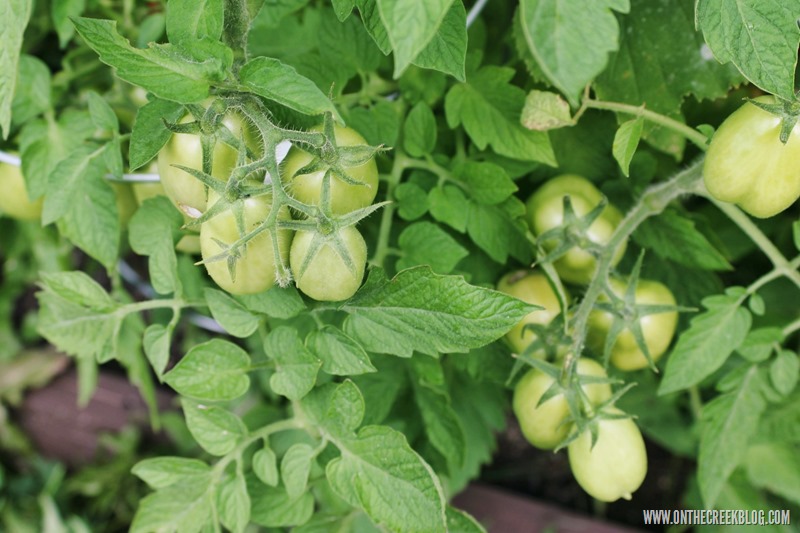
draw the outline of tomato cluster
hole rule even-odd
[[[262,292],[277,283],[279,267],[288,264],[299,290],[316,300],[335,301],[347,299],[357,291],[363,279],[367,257],[366,243],[354,225],[339,225],[341,216],[371,205],[377,193],[378,173],[374,158],[349,165],[348,160],[340,158],[338,147],[366,145],[366,141],[353,129],[336,126],[320,153],[310,153],[296,146],[291,149],[281,167],[280,182],[285,192],[297,201],[316,210],[322,223],[306,230],[277,229],[269,232],[264,225],[273,208],[273,194],[224,198],[177,165],[198,170],[202,169],[202,150],[200,136],[175,133],[159,155],[159,171],[165,192],[185,215],[197,218],[221,201],[229,205],[200,223],[200,252],[209,275],[220,287],[233,294],[248,294]],[[218,140],[214,146],[212,176],[226,183],[237,164],[238,150]],[[257,152],[256,137],[236,114],[228,114],[222,122],[237,138],[241,136],[252,151]],[[286,205],[281,205],[276,225],[292,220],[292,213]],[[308,220],[308,213],[298,213],[299,219]],[[191,115],[187,115],[180,123],[191,122]],[[253,181],[250,188],[257,188],[262,183]],[[310,131],[323,132],[322,125]]]

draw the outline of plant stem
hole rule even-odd
[[[588,318],[607,281],[614,257],[617,251],[641,223],[646,219],[662,212],[673,199],[697,189],[697,183],[702,179],[702,160],[697,162],[668,181],[654,186],[647,190],[618,226],[597,261],[597,271],[587,289],[583,299],[575,314],[572,322],[573,340],[573,349],[564,362],[564,368],[568,373],[576,358],[582,353],[587,331]]]
[[[750,218],[735,205],[719,201],[715,199],[705,191],[705,196],[712,202],[752,240],[757,245],[773,264],[778,274],[786,277],[792,281],[800,289],[800,273],[796,262],[789,262],[766,235],[762,232]]]
[[[583,101],[583,108],[592,108],[613,111],[633,115],[638,117],[642,117],[651,122],[675,131],[685,137],[704,151],[707,150],[707,139],[705,135],[683,123],[661,114],[648,110],[642,106],[637,106],[615,102],[609,102],[592,99],[588,99]]]
[[[388,188],[387,187],[386,199],[392,202],[385,206],[383,209],[378,240],[375,253],[369,262],[372,265],[383,267],[385,259],[389,253],[389,242],[391,231],[394,212],[396,208],[393,201],[394,197],[394,190],[400,182],[403,172],[410,165],[410,160],[400,148],[396,148],[393,166],[387,180]]]

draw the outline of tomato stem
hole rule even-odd
[[[667,128],[683,136],[704,151],[708,149],[708,141],[707,137],[695,129],[681,122],[656,112],[647,109],[643,106],[637,106],[615,102],[610,102],[593,99],[586,99],[578,113],[582,113],[587,108],[599,109],[613,111],[632,115],[637,117],[641,117],[653,123]]]

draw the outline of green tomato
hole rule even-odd
[[[229,271],[227,259],[205,263],[205,267],[212,278],[221,288],[232,294],[254,294],[268,289],[275,284],[277,271],[272,240],[268,231],[263,231],[247,243],[241,257],[235,261],[234,278]],[[226,211],[200,225],[200,247],[202,258],[206,260],[219,254],[223,251],[217,241],[227,245],[234,243],[241,237],[232,211]],[[245,199],[244,204],[244,220],[246,233],[253,230],[270,215],[272,200],[270,196],[261,196]],[[278,250],[283,261],[287,261],[292,234],[291,230],[278,230]],[[213,205],[220,199],[216,192],[210,190],[208,204]],[[288,208],[282,207],[279,213],[278,219],[285,220],[290,218]]]
[[[592,497],[601,501],[612,502],[622,498],[630,500],[633,492],[641,486],[647,472],[647,457],[645,445],[641,433],[635,423],[629,417],[620,419],[600,419],[597,424],[597,439],[593,448],[590,431],[585,431],[568,445],[568,455],[571,469],[580,486]],[[611,414],[623,414],[617,409],[612,409]]]
[[[7,215],[18,220],[37,221],[41,219],[43,204],[43,197],[32,202],[28,195],[25,181],[20,167],[0,161],[0,213]]]
[[[534,332],[524,327],[529,324],[540,325],[547,325],[562,311],[556,294],[544,274],[537,271],[529,271],[521,270],[506,274],[498,283],[497,290],[531,304],[540,306],[545,308],[529,313],[505,335],[505,339],[515,353],[522,353],[527,346],[535,340],[536,336]],[[537,350],[533,355],[539,358],[545,358],[545,350]]]
[[[354,226],[347,226],[338,231],[355,269],[351,270],[335,248],[325,242],[310,260],[304,272],[299,273],[309,253],[311,244],[316,234],[309,231],[298,231],[293,241],[290,254],[290,266],[295,276],[297,288],[310,297],[319,301],[339,301],[348,299],[358,290],[363,279],[367,257],[367,246],[360,232]]]
[[[525,437],[533,446],[542,449],[553,449],[567,437],[572,425],[565,422],[570,413],[568,403],[563,393],[558,393],[539,405],[540,399],[554,383],[554,378],[535,368],[528,371],[520,380],[515,388],[513,398],[513,410]],[[592,404],[599,404],[609,399],[612,394],[610,385],[606,383],[582,384],[583,390]],[[601,377],[608,376],[602,366],[592,359],[580,358],[575,365],[578,375]]]
[[[174,166],[179,165],[198,170],[202,170],[202,149],[200,136],[189,134],[173,134],[158,155],[158,170],[164,190],[175,206],[185,214],[189,211],[194,217],[205,211],[207,200],[206,186],[192,175]],[[238,154],[237,150],[221,141],[217,141],[213,151],[212,176],[221,181],[227,181],[236,165]],[[223,123],[237,139],[242,135],[243,119],[235,114],[229,114],[223,119]],[[245,129],[245,141],[250,148],[255,146],[255,135],[249,127]],[[196,119],[188,113],[181,119],[181,123],[191,122]]]
[[[563,196],[570,196],[572,208],[578,216],[584,216],[601,202],[603,195],[591,182],[580,176],[566,174],[553,178],[540,187],[527,201],[527,215],[529,225],[533,233],[537,236],[563,224],[564,219],[563,206]],[[584,284],[591,280],[596,270],[596,259],[588,251],[575,247],[553,263],[560,278],[571,283]],[[622,219],[619,209],[608,203],[600,216],[592,223],[587,232],[587,236],[590,241],[602,245],[606,245]],[[612,266],[616,265],[623,256],[625,249],[625,242],[618,249],[612,261]],[[555,243],[550,241],[543,244],[549,251],[555,247]]]
[[[138,207],[131,183],[111,182],[111,186],[115,193],[117,210],[120,222],[123,229],[127,228],[128,222]]]
[[[331,208],[332,214],[343,214],[372,205],[377,193],[378,183],[378,172],[374,158],[361,165],[344,168],[350,178],[360,183],[359,185],[349,184],[332,175],[330,182]],[[284,184],[292,196],[303,203],[311,205],[319,205],[325,170],[295,175],[301,169],[312,161],[313,155],[293,146],[283,163],[281,171]],[[364,138],[355,130],[336,126],[334,129],[337,146],[351,146],[367,144]],[[322,126],[316,126],[311,131],[322,131]]]
[[[725,120],[713,136],[704,162],[703,173],[706,187],[713,197],[722,201],[735,203],[751,215],[761,218],[770,217],[786,209],[800,197],[800,124],[795,125],[785,145],[780,142],[781,118],[750,103],[746,103]],[[763,95],[754,100],[768,104],[775,104],[775,98]]]
[[[678,318],[677,310],[661,313],[644,315],[639,320],[646,346],[650,355],[654,362],[661,358],[670,345],[676,329]],[[625,328],[620,333],[611,349],[611,363],[620,370],[629,371],[646,368],[648,363],[633,334],[629,329]],[[635,301],[639,304],[664,305],[676,305],[675,299],[671,291],[660,282],[648,280],[639,280],[635,293]],[[614,315],[607,311],[595,309],[589,315],[587,342],[599,353],[603,353],[607,335],[613,323]],[[627,283],[618,279],[611,279],[611,287],[616,295],[622,298],[627,290]],[[608,297],[604,295],[598,301],[608,301]]]

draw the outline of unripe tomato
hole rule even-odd
[[[645,444],[637,425],[629,418],[622,419],[599,419],[597,428],[598,434],[594,447],[591,444],[591,434],[587,429],[568,445],[568,455],[571,469],[580,486],[591,496],[601,501],[612,502],[622,498],[630,500],[633,492],[640,487],[647,473],[647,458]],[[622,414],[621,410],[613,409],[612,413]]]
[[[655,363],[667,351],[676,330],[678,315],[677,310],[661,313],[644,315],[639,319],[644,339],[651,357]],[[637,344],[633,333],[626,327],[619,335],[612,347],[610,362],[624,372],[648,367],[647,359]],[[663,305],[676,305],[675,299],[671,291],[660,282],[648,280],[639,280],[635,293],[635,303],[640,304]],[[596,309],[589,316],[587,341],[599,353],[603,352],[606,338],[615,317],[609,312]],[[618,279],[611,279],[611,288],[621,298],[627,290],[627,283]],[[598,301],[609,301],[604,294]]]
[[[527,324],[548,325],[561,311],[557,295],[550,285],[545,275],[536,271],[526,271],[522,270],[506,274],[499,282],[497,287],[498,291],[505,293],[528,303],[544,307],[544,309],[534,311],[527,315],[506,334],[505,338],[515,353],[522,353],[527,346],[536,339],[536,335],[533,331],[524,329]],[[533,355],[540,358],[545,358],[545,350],[537,350]]]
[[[331,245],[324,244],[310,261],[305,271],[301,273],[301,268],[307,257],[315,232],[298,231],[292,243],[290,255],[290,266],[295,277],[297,288],[310,297],[319,301],[339,301],[348,299],[358,290],[363,279],[367,257],[367,246],[359,231],[354,226],[348,226],[339,230],[339,234],[351,258],[355,270],[350,270],[344,260]]]
[[[785,145],[780,142],[781,118],[750,103],[746,103],[725,120],[713,136],[705,158],[703,170],[705,184],[708,190],[716,199],[737,204],[748,213],[759,218],[770,217],[786,209],[800,197],[800,123],[795,125]],[[754,99],[761,103],[774,104],[776,100],[768,95]]]
[[[42,197],[31,203],[27,192],[25,180],[19,166],[0,161],[0,214],[4,214],[19,220],[33,221],[40,220],[43,207]]]
[[[371,205],[377,194],[378,180],[377,166],[373,158],[358,166],[345,168],[346,174],[363,185],[352,185],[332,176],[330,182],[331,208],[332,214],[344,214]],[[281,171],[284,184],[291,195],[301,202],[311,205],[319,205],[325,171],[321,170],[307,174],[294,175],[295,173],[310,163],[313,159],[313,155],[293,146],[283,163]],[[334,129],[337,146],[351,146],[367,144],[365,139],[353,129],[336,126]],[[322,126],[316,126],[311,131],[322,131]]]
[[[171,165],[179,165],[198,170],[202,170],[202,154],[201,139],[199,135],[185,134],[173,134],[158,155],[158,171],[166,194],[183,213],[181,206],[187,206],[201,213],[206,209],[207,197],[205,185],[190,174]],[[236,165],[238,153],[236,149],[219,140],[215,143],[211,176],[223,181],[227,181]],[[223,123],[237,139],[242,135],[243,119],[235,114],[229,114],[223,119]],[[255,146],[255,135],[250,128],[245,128],[245,141],[251,148]],[[190,113],[181,118],[181,124],[196,120]]]
[[[527,212],[528,222],[533,233],[538,236],[564,223],[563,196],[569,196],[573,210],[580,217],[584,216],[601,202],[603,195],[591,182],[580,176],[565,174],[553,178],[541,186],[527,201]],[[588,283],[592,278],[596,269],[596,258],[585,250],[575,247],[553,263],[560,278],[571,283],[582,284]],[[607,244],[623,217],[618,209],[608,203],[600,216],[592,223],[587,232],[587,236],[590,241],[602,245]],[[625,244],[618,248],[612,262],[612,266],[617,264],[624,254]],[[544,242],[545,249],[555,248],[554,242]]]
[[[232,294],[250,294],[262,292],[275,284],[277,271],[273,249],[272,240],[268,231],[263,231],[246,244],[244,252],[235,265],[235,279],[232,279],[226,259],[205,263],[206,269],[217,285]],[[240,239],[233,211],[227,211],[203,223],[200,230],[200,247],[203,260],[219,255],[223,251],[215,241],[220,241],[225,244],[231,244]],[[267,218],[271,210],[271,196],[260,196],[246,199],[244,209],[245,232],[251,231]],[[292,234],[291,230],[279,230],[278,244],[280,255],[285,263],[288,256]],[[219,198],[216,192],[209,190],[209,205],[214,205]],[[288,208],[282,207],[278,218],[285,220],[290,218]]]
[[[567,437],[572,425],[564,422],[570,413],[568,403],[563,394],[557,394],[539,405],[539,401],[554,382],[554,378],[535,368],[530,370],[523,376],[515,387],[513,399],[513,410],[525,437],[533,446],[542,449],[553,449]],[[610,385],[606,383],[582,384],[583,390],[593,404],[599,404],[609,399],[612,394]],[[580,358],[576,364],[576,372],[580,375],[603,377],[607,376],[603,367],[592,359]]]

